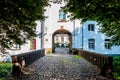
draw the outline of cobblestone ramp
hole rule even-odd
[[[100,70],[85,60],[86,59],[80,58],[76,58],[75,55],[61,54],[54,54],[52,55],[46,56],[42,58],[41,58],[32,64],[27,67],[29,67],[34,69],[35,70],[31,73],[33,74],[25,75],[20,76],[18,80],[100,80],[97,78],[99,75]]]

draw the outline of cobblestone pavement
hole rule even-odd
[[[33,74],[25,75],[20,76],[18,80],[102,80],[98,78],[99,76],[100,70],[95,66],[88,62],[84,59],[82,58],[78,58],[74,55],[67,54],[63,54],[57,53],[59,54],[54,53],[56,54],[49,55],[41,58],[32,64],[27,67],[31,68],[35,70],[31,73]]]

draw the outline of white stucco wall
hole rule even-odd
[[[41,35],[38,35],[36,38],[36,50],[42,49],[41,48]],[[40,34],[41,32],[41,22],[39,20],[35,22],[37,23],[36,30],[37,34]]]
[[[55,4],[51,3],[51,6],[46,8],[45,16],[48,16],[48,18],[46,18],[45,23],[45,27],[47,27],[47,35],[45,35],[45,40],[47,37],[48,41],[44,41],[45,45],[43,46],[46,48],[51,48],[52,46],[52,34],[56,31],[62,28],[60,27],[63,26],[64,26],[63,29],[67,30],[72,33],[73,33],[73,31],[74,27],[73,29],[74,24],[73,21],[67,21],[69,20],[66,16],[66,21],[68,22],[58,22],[59,20],[59,13],[60,7],[62,7],[66,4],[62,3],[64,4]],[[77,23],[74,25],[78,26],[79,23]],[[78,19],[77,21],[79,21]]]
[[[38,37],[41,36],[37,34],[41,33],[41,23],[38,19],[37,21],[35,21],[37,25],[36,26],[36,33],[38,36],[36,38],[35,36],[36,42],[36,50],[42,49],[41,48],[41,37]],[[31,51],[30,48],[30,41],[28,40],[26,44],[22,45],[21,48],[20,52],[22,53]]]
[[[20,49],[15,49],[5,50],[8,52],[13,55],[18,54],[19,54],[31,51],[30,48],[30,41],[28,40],[25,44],[21,45]],[[40,39],[38,35],[37,37],[36,38],[36,50],[41,49],[41,37]],[[36,21],[37,25],[36,26],[36,33],[39,34],[41,31],[41,22],[40,21]]]

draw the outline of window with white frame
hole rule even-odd
[[[88,24],[88,31],[94,31],[95,25],[93,24]]]
[[[16,44],[15,48],[18,49],[20,49],[22,47],[18,44]]]
[[[66,14],[62,8],[59,10],[59,20],[66,20]]]
[[[19,49],[20,51],[21,47],[19,44],[13,44],[10,49],[17,50]]]
[[[88,39],[88,47],[89,49],[93,49],[94,51],[95,47],[95,39]]]
[[[111,39],[105,39],[105,44],[104,45],[105,49],[111,49],[110,43],[111,45],[110,40]]]

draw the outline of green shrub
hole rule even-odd
[[[114,56],[113,59],[113,63],[114,71],[115,69],[114,75],[116,78],[117,80],[119,78],[120,80],[120,56]]]
[[[72,49],[72,54],[78,55],[76,54],[78,54],[78,50],[76,49]]]
[[[10,76],[12,71],[12,63],[2,63],[1,61],[0,66],[0,80],[4,80],[5,78]]]
[[[55,47],[59,47],[60,42],[58,40],[55,44]]]

